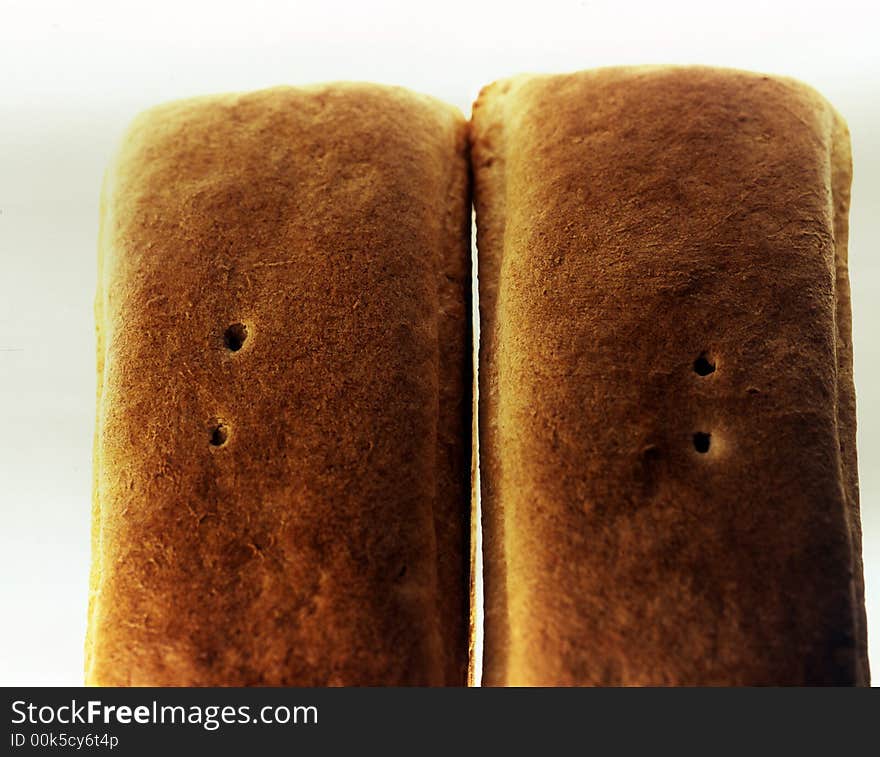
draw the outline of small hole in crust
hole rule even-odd
[[[235,352],[239,351],[242,347],[248,335],[247,328],[243,323],[234,323],[228,327],[224,333],[224,344],[230,351]]]
[[[694,372],[701,376],[706,376],[712,374],[716,369],[715,363],[710,360],[705,352],[700,354],[694,362],[693,367]]]
[[[405,563],[399,570],[397,576],[398,580],[403,579],[405,576],[407,572],[407,566]]]
[[[693,441],[694,449],[699,453],[704,454],[708,452],[710,448],[711,438],[711,434],[706,432],[696,432],[693,436]]]
[[[228,441],[228,429],[226,425],[218,422],[212,426],[210,436],[210,442],[211,446],[218,447],[222,446]]]

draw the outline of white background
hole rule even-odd
[[[337,79],[356,79],[401,84],[458,104],[466,114],[481,85],[520,71],[563,71],[625,63],[698,63],[724,65],[795,76],[815,86],[837,106],[851,125],[855,166],[852,213],[851,254],[861,484],[872,657],[880,670],[880,344],[880,258],[874,253],[880,241],[880,61],[874,3],[834,2],[564,2],[317,2],[76,2],[0,1],[0,582],[0,684],[80,684],[87,590],[94,383],[93,301],[99,190],[103,171],[124,127],[137,111],[165,100],[199,94]]]

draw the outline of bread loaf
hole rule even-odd
[[[481,310],[480,411],[486,613],[483,682],[490,685],[864,684],[868,682],[857,481],[847,256],[850,150],[846,124],[815,91],[787,79],[705,68],[613,68],[558,76],[521,76],[486,87],[475,104],[472,126]]]
[[[397,88],[342,84],[195,99],[155,108],[135,121],[104,184],[100,237],[101,274],[97,301],[99,390],[95,450],[93,563],[86,667],[87,683],[103,685],[462,685],[466,678],[467,637],[470,375],[469,278],[469,201],[466,122],[453,107]]]

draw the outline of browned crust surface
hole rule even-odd
[[[107,178],[102,205],[100,287],[97,301],[99,394],[96,436],[94,556],[87,645],[86,682],[104,685],[331,685],[464,684],[467,659],[470,366],[469,329],[469,201],[466,124],[458,111],[444,104],[397,88],[340,84],[205,98],[162,106],[136,119]],[[227,349],[223,332],[237,322],[248,328],[239,351]],[[224,444],[212,447],[211,436],[218,423],[228,435]]]
[[[486,87],[475,105],[472,124],[481,308],[480,407],[486,620],[483,681],[487,684],[846,684],[868,682],[860,553],[846,241],[850,169],[847,130],[832,108],[812,90],[791,80],[703,68],[613,68],[561,76],[522,76]],[[704,352],[716,371],[699,376],[693,364]],[[708,453],[696,451],[693,434],[711,433]]]

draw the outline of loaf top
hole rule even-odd
[[[441,363],[439,338],[465,340],[467,177],[465,121],[457,109],[399,88],[345,83],[192,99],[153,108],[134,121],[105,180],[100,237],[101,274],[96,308],[99,336],[99,394],[95,457],[95,529],[87,679],[102,684],[230,684],[439,683],[446,680],[438,605],[438,563],[454,558],[438,554],[436,527],[457,505],[436,505],[436,492],[453,473],[438,449],[444,403],[465,401]]]
[[[755,683],[851,682],[860,680],[864,649],[859,614],[857,523],[846,253],[850,158],[846,125],[821,96],[793,80],[701,67],[643,67],[516,77],[486,87],[473,108],[472,142],[480,263],[481,353],[480,414],[486,585],[486,683]]]

